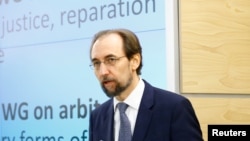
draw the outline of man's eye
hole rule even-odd
[[[97,61],[95,61],[94,63],[93,61],[93,66],[97,66],[100,65],[101,62]]]
[[[108,58],[107,61],[107,62],[112,63],[116,61],[116,58],[110,57],[112,58]]]

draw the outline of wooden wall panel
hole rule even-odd
[[[189,97],[190,101],[192,102],[193,106],[196,111],[197,116],[201,125],[204,141],[207,141],[208,134],[207,127],[210,124],[249,124],[250,122],[250,98],[193,98]]]
[[[250,0],[179,0],[180,46],[180,83],[181,93],[213,93],[230,94],[250,94]]]

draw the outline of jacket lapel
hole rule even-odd
[[[102,125],[100,127],[100,133],[102,133],[101,136],[100,140],[107,141],[112,141],[114,140],[113,136],[114,138],[114,133],[113,129],[114,125],[113,126],[114,116],[113,103],[112,101],[114,100],[110,100],[109,105],[107,108],[107,110],[103,110],[103,118]]]
[[[143,95],[139,109],[138,113],[135,127],[133,135],[133,137],[132,141],[139,141],[144,140],[145,136],[146,137],[150,122],[152,115],[151,107],[152,107],[154,103],[153,102],[154,98],[153,93],[153,87],[150,85],[145,81],[144,80],[145,85],[145,89],[144,90]]]

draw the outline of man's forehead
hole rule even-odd
[[[93,45],[93,47],[91,53],[92,58],[105,58],[103,57],[108,56],[112,55],[115,56],[117,55],[124,54],[123,48],[123,44],[122,40],[120,36],[116,34],[108,34],[110,35],[106,35],[102,37],[101,37],[98,39],[96,41]]]

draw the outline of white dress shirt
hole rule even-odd
[[[141,78],[140,78],[139,82],[136,87],[131,93],[123,102],[129,105],[126,111],[127,112],[125,112],[129,119],[131,126],[132,135],[133,135],[135,124],[139,108],[140,104],[144,89],[145,85]],[[120,125],[120,121],[119,112],[118,108],[116,108],[117,103],[121,102],[119,101],[115,98],[113,98],[114,108],[114,129],[115,141],[118,141],[119,131]]]

